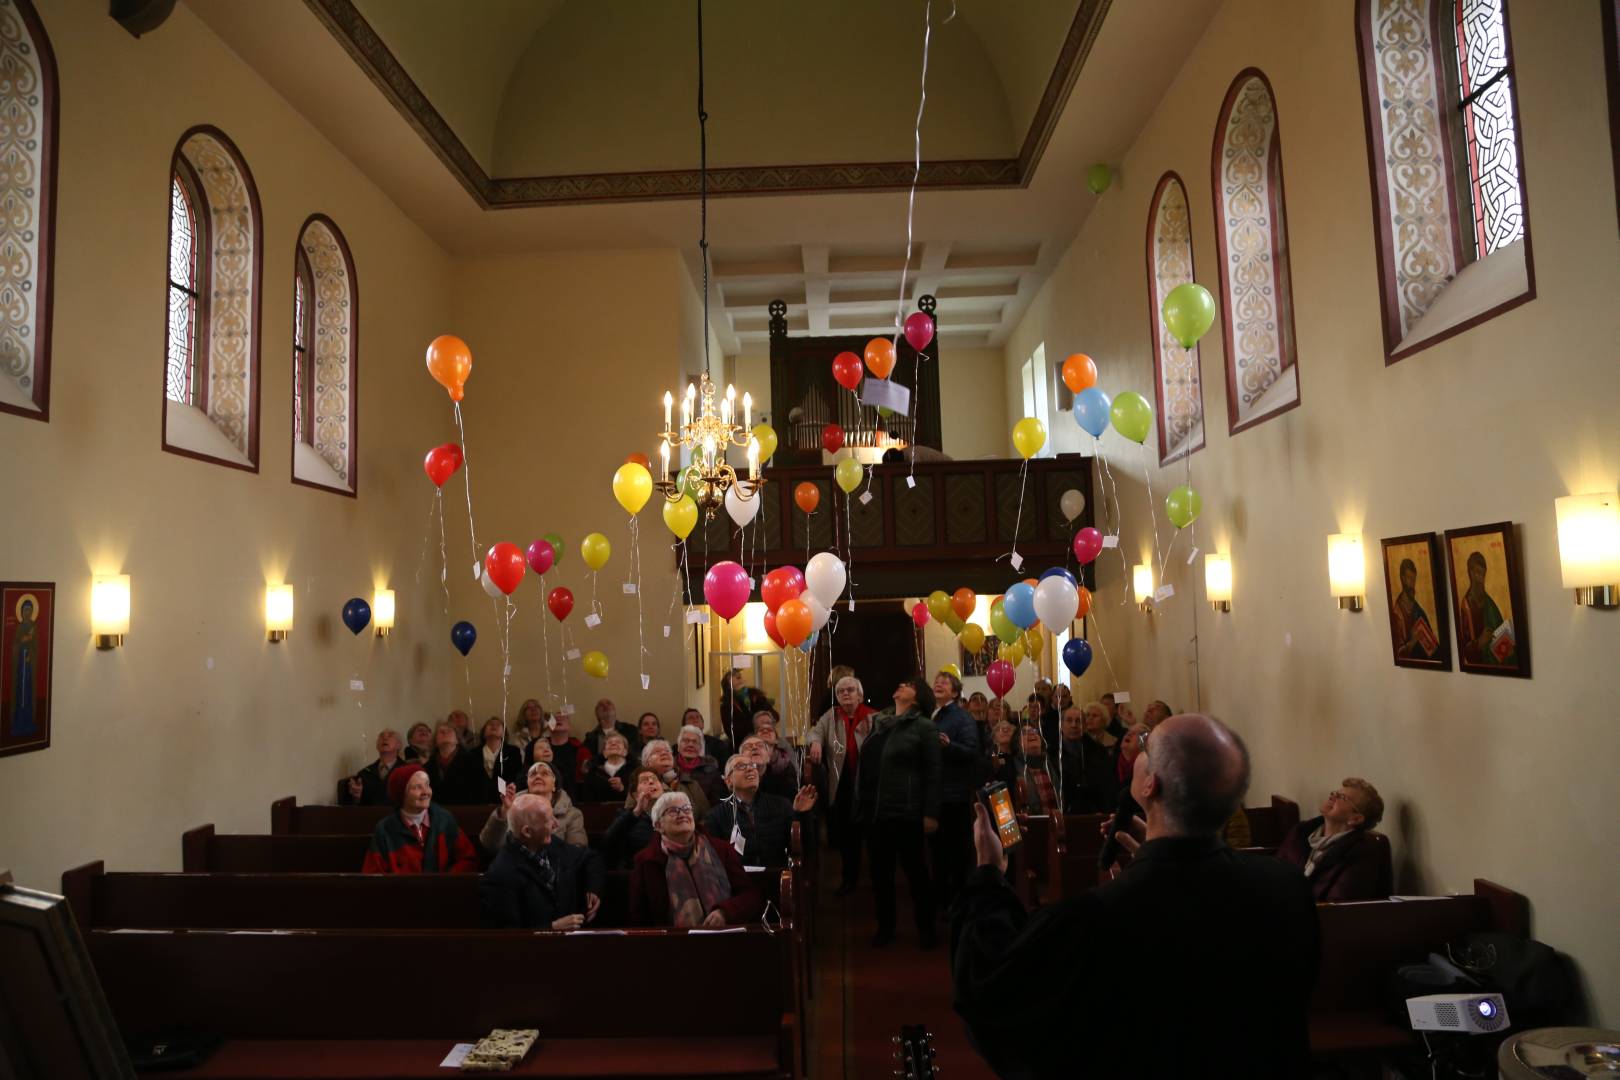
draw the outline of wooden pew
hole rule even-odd
[[[539,1027],[541,1039],[513,1076],[615,1076],[797,1078],[802,1051],[791,934],[750,928],[733,933],[705,935],[669,930],[636,931],[621,935],[514,931],[313,930],[273,934],[208,931],[140,932],[89,931],[85,939],[113,1015],[125,1035],[180,1025],[224,1036],[224,1046],[188,1077],[245,1080],[274,1077],[443,1077],[439,1063],[453,1042],[474,1040],[496,1027]],[[648,983],[636,973],[725,973],[727,984],[747,991],[727,994],[721,1008],[710,995],[675,991],[679,983]],[[652,997],[629,1018],[624,1008],[599,1008],[600,1003],[628,1000],[651,986]]]
[[[209,824],[187,831],[182,837],[182,869],[188,873],[276,873],[295,872],[318,873],[358,873],[370,843],[370,834],[332,835],[217,834],[213,825]]]
[[[1300,819],[1300,806],[1293,800],[1273,794],[1269,806],[1245,808],[1251,835],[1250,845],[1257,848],[1267,848],[1275,850]]]

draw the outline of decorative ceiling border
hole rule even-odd
[[[484,210],[609,202],[636,202],[697,198],[701,180],[697,169],[521,177],[490,177],[351,0],[304,0],[313,13]],[[935,189],[986,189],[1028,186],[1074,84],[1092,48],[1112,0],[1081,0],[1017,158],[923,161],[917,186]],[[913,162],[896,162],[752,166],[709,169],[710,196],[741,196],[903,190],[911,184]]]

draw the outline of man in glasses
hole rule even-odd
[[[1316,908],[1303,877],[1281,860],[1236,852],[1221,842],[1220,831],[1248,789],[1250,757],[1240,737],[1208,715],[1189,714],[1168,718],[1142,742],[1131,771],[1131,794],[1144,811],[1118,839],[1132,858],[1120,876],[1079,897],[1027,913],[1004,877],[1006,861],[996,829],[982,804],[975,807],[975,848],[979,865],[952,913],[953,1000],[973,1043],[999,1075],[1021,1077],[1197,1077],[1290,1078],[1310,1075],[1306,1008],[1316,976],[1319,948]]]
[[[705,831],[712,836],[728,840],[745,865],[779,869],[788,866],[791,821],[801,822],[803,844],[808,848],[814,844],[812,811],[818,794],[813,786],[801,785],[793,801],[760,790],[760,766],[754,761],[738,755],[728,760],[723,778],[731,793],[708,812],[703,822]]]
[[[1387,898],[1393,890],[1390,848],[1382,836],[1373,832],[1383,815],[1384,804],[1375,787],[1362,778],[1350,777],[1328,793],[1320,807],[1320,816],[1298,823],[1283,841],[1278,853],[1281,858],[1301,868],[1318,902],[1339,902]]]

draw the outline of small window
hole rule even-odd
[[[308,259],[301,244],[295,254],[295,264],[293,388],[293,433],[295,442],[305,441],[306,433],[313,428],[310,408],[314,384],[313,359],[313,278]]]
[[[309,217],[299,235],[295,253],[292,388],[293,406],[292,481],[351,496],[356,492],[357,448],[357,295],[353,260],[341,231],[330,218],[319,214]]]
[[[1048,412],[1047,380],[1048,376],[1043,343],[1037,345],[1033,353],[1022,367],[1024,415],[1037,418],[1050,429],[1053,421]],[[1051,441],[1050,438],[1038,456],[1046,456],[1050,454]]]
[[[1162,323],[1161,313],[1166,299],[1176,287],[1195,280],[1188,198],[1180,177],[1173,170],[1161,177],[1150,206],[1147,239],[1148,291],[1154,354],[1160,465],[1165,465],[1204,446],[1203,419],[1198,346],[1185,350]]]
[[[1520,181],[1512,63],[1507,38],[1504,0],[1453,0],[1448,27],[1454,34],[1449,44],[1456,73],[1455,103],[1451,121],[1466,169],[1459,171],[1459,178],[1466,176],[1465,192],[1473,227],[1467,231],[1474,259],[1487,256],[1525,236],[1523,191]]]
[[[205,410],[206,404],[202,390],[207,381],[198,369],[205,351],[199,345],[199,336],[204,319],[202,235],[204,216],[198,212],[200,201],[194,184],[184,175],[190,168],[182,166],[172,173],[169,228],[168,321],[165,391],[167,399]]]

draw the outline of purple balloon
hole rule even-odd
[[[743,567],[732,561],[723,561],[710,568],[704,578],[704,595],[707,602],[723,618],[732,619],[742,610],[748,599],[750,591],[749,575]]]
[[[904,323],[904,336],[914,350],[921,351],[931,342],[934,336],[934,319],[925,312],[917,311],[908,316]]]
[[[555,551],[550,543],[542,539],[535,541],[528,546],[526,556],[528,565],[536,574],[543,575],[554,565],[555,557]]]

